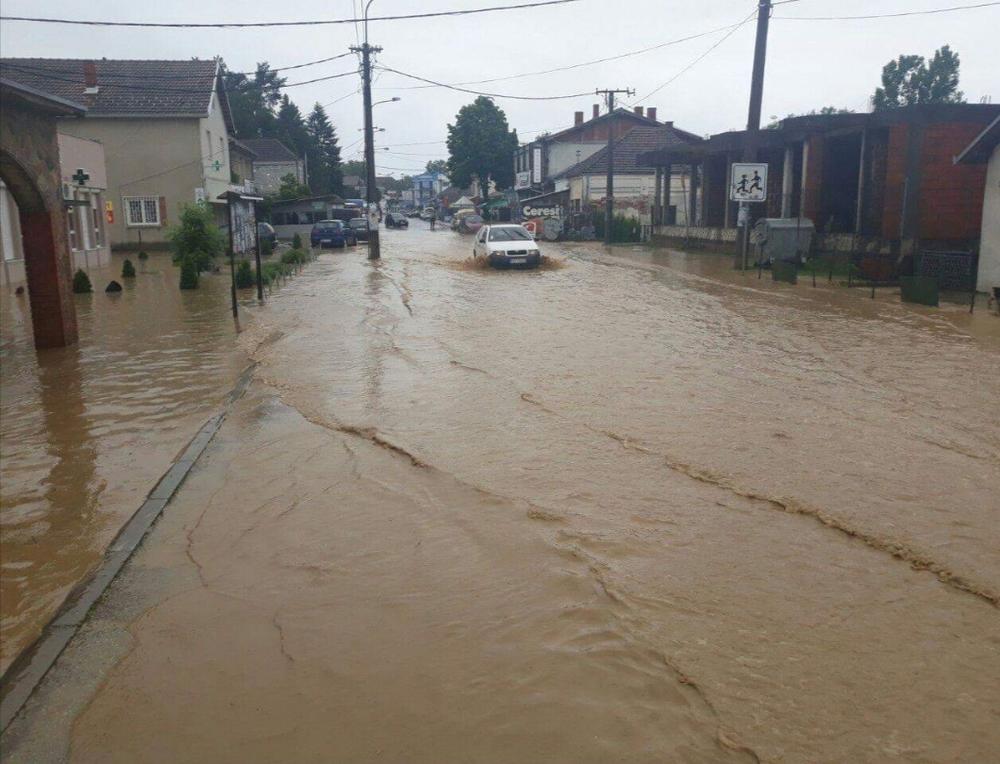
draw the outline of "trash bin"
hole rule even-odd
[[[760,260],[765,263],[780,261],[800,263],[810,251],[815,229],[813,222],[805,218],[764,218],[757,221],[752,232],[751,242],[757,246]]]

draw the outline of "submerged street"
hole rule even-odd
[[[363,247],[325,253],[260,307],[246,307],[238,348],[226,348],[224,299],[216,300],[218,323],[184,312],[185,338],[216,348],[201,365],[189,358],[169,372],[191,380],[181,401],[186,430],[161,437],[147,485],[133,473],[131,498],[149,489],[168,458],[220,404],[243,363],[256,363],[251,384],[143,544],[2,740],[7,762],[184,761],[335,761],[440,762],[989,761],[1000,747],[1000,540],[997,519],[1000,466],[1000,322],[983,311],[901,305],[895,289],[869,295],[833,285],[784,285],[732,271],[730,258],[594,244],[544,244],[549,265],[531,273],[482,270],[470,262],[472,239],[416,221],[410,230],[382,232],[382,261],[368,262]],[[116,527],[84,549],[68,548],[69,569],[49,571],[46,602],[54,602],[107,544]],[[75,427],[49,419],[66,462],[94,447],[97,408]],[[97,451],[80,486],[141,464],[146,443],[127,461]],[[80,395],[87,399],[102,377],[82,360]],[[60,546],[59,523],[49,517],[34,538]],[[6,483],[31,465],[3,466]],[[27,429],[4,424],[4,441]],[[150,416],[170,409],[154,396]]]

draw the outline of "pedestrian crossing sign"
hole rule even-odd
[[[768,167],[767,163],[733,163],[732,168],[730,188],[730,201],[747,202],[762,202],[767,200],[767,179]]]

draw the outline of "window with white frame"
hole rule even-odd
[[[126,216],[126,224],[133,227],[148,226],[161,226],[159,197],[153,196],[138,196],[136,197],[123,197],[123,206]]]
[[[101,205],[101,194],[93,191],[90,196],[90,220],[92,227],[92,243],[94,247],[101,247],[103,244],[103,219]]]

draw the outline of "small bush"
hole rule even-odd
[[[299,233],[295,233],[292,240],[292,245],[293,249],[300,250],[302,249],[302,241],[301,237]]]
[[[262,256],[269,256],[273,253],[274,249],[273,243],[269,239],[261,242],[261,252]]]
[[[308,260],[306,253],[300,249],[296,248],[283,253],[281,257],[281,262],[290,265],[304,265]]]
[[[293,268],[292,264],[281,262],[269,262],[262,265],[262,278],[265,283],[271,285],[280,280],[286,278],[292,274]]]
[[[243,289],[252,287],[255,283],[254,273],[248,260],[240,260],[237,266],[235,274],[236,288]]]
[[[169,229],[167,235],[174,253],[174,261],[183,264],[183,260],[193,258],[193,262],[198,271],[212,270],[214,258],[223,254],[225,246],[225,237],[216,224],[213,213],[206,204],[188,204],[182,209],[179,224]]]
[[[197,289],[199,285],[199,270],[193,258],[189,257],[184,257],[181,262],[180,285],[180,289],[184,290],[193,289]]]
[[[93,292],[92,284],[86,272],[79,268],[74,275],[72,289],[73,293],[82,294]]]
[[[137,256],[140,261],[145,261],[149,259],[149,256],[147,252],[143,250],[142,250],[140,251],[139,251]]]
[[[123,264],[121,276],[124,278],[132,278],[136,276],[136,271],[134,266],[130,259],[125,259]]]

